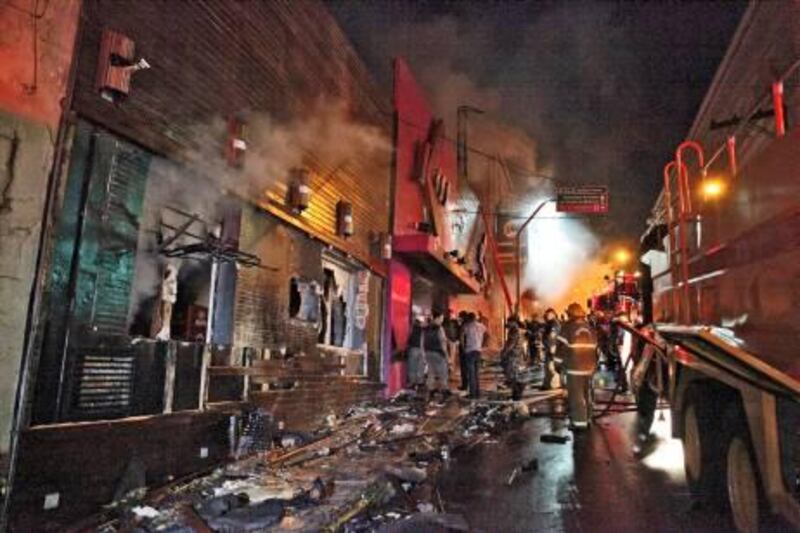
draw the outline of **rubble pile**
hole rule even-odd
[[[247,414],[232,453],[236,460],[204,476],[163,487],[117,506],[101,529],[105,531],[210,531],[241,532],[277,530],[314,531],[415,531],[428,528],[458,531],[469,529],[463,517],[446,512],[436,485],[437,473],[455,461],[453,453],[497,441],[490,438],[511,427],[514,421],[528,416],[530,408],[521,409],[521,403],[498,399],[467,403],[455,396],[442,403],[429,403],[409,390],[389,401],[355,406],[341,418],[329,417],[325,426],[310,434],[284,431],[264,410]]]

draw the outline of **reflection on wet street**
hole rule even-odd
[[[564,419],[545,415],[548,406],[542,406],[540,414],[517,429],[457,457],[440,481],[440,489],[449,511],[465,515],[473,531],[730,531],[727,518],[707,510],[693,508],[684,480],[682,450],[680,440],[670,439],[668,414],[654,425],[655,439],[642,460],[634,456],[631,437],[636,414],[629,412],[604,416],[584,434],[570,432]],[[510,485],[508,481],[514,470],[534,458],[538,459],[538,470],[519,473]],[[569,435],[570,440],[564,444],[540,442],[540,437],[545,434]]]

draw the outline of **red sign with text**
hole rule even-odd
[[[608,212],[609,205],[608,198],[608,187],[604,186],[574,186],[570,187],[559,187],[556,192],[557,208],[557,212],[591,214],[603,214]]]

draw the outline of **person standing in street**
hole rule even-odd
[[[447,357],[447,339],[443,327],[443,316],[441,312],[434,311],[431,322],[425,330],[423,337],[423,348],[425,355],[425,359],[428,365],[428,388],[432,396],[439,393],[441,399],[445,399],[449,392],[449,382],[448,384],[449,373]]]
[[[418,391],[425,385],[425,372],[426,364],[423,349],[423,342],[424,324],[421,316],[415,315],[413,321],[411,331],[408,338],[406,351],[407,357],[407,387]]]
[[[468,390],[469,391],[468,398],[472,399],[476,399],[480,397],[479,372],[482,349],[486,332],[486,327],[476,319],[475,313],[469,313],[466,317],[462,333],[462,341],[466,370]]]
[[[507,326],[508,330],[507,337],[501,356],[501,364],[503,368],[506,380],[512,392],[512,400],[516,401],[521,399],[524,391],[524,383],[522,380],[525,352],[521,330],[517,318],[514,316],[509,319]]]
[[[597,348],[596,336],[586,320],[586,315],[580,304],[572,303],[568,307],[566,324],[564,324],[558,337],[558,355],[563,360],[566,373],[567,389],[570,421],[573,428],[587,428],[591,419],[593,405],[591,385],[597,362],[596,352]]]
[[[467,370],[465,352],[462,340],[463,338],[463,331],[467,321],[468,312],[464,310],[460,311],[458,316],[459,334],[459,351],[458,355],[460,379],[461,383],[458,390],[464,391],[468,391]]]
[[[450,309],[445,312],[443,323],[443,327],[447,341],[447,348],[448,368],[454,368],[456,364],[460,364],[459,342],[460,334],[460,324]]]

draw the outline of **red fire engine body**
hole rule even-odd
[[[800,135],[798,105],[800,94],[800,2],[753,3],[745,15],[689,134],[692,141],[683,143],[663,172],[663,189],[642,240],[642,261],[650,267],[654,325],[664,347],[666,393],[671,405],[673,434],[683,440],[685,476],[694,496],[729,507],[735,527],[745,531],[756,530],[768,513],[800,529],[800,283]]]
[[[594,294],[588,303],[589,309],[593,311],[601,311],[609,317],[615,316],[621,313],[630,314],[632,310],[640,311],[640,307],[641,299],[639,285],[639,277],[638,273],[633,273],[621,272],[612,280],[607,280],[607,285],[604,291]]]

